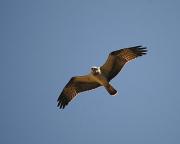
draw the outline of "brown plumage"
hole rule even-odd
[[[63,108],[79,93],[85,91],[94,89],[100,86],[100,84],[92,80],[91,79],[87,74],[86,76],[84,76],[72,77],[68,83],[66,85],[60,95],[57,101],[58,101],[58,105],[57,106],[61,108]]]
[[[117,91],[111,86],[109,82],[119,73],[124,65],[128,62],[140,56],[145,55],[147,51],[146,47],[138,46],[134,46],[136,47],[132,47],[126,48],[111,52],[108,57],[108,58],[103,66],[99,67],[95,67],[91,68],[91,73],[87,75],[83,76],[80,76],[72,77],[68,83],[66,85],[60,95],[57,101],[58,101],[58,107],[64,109],[65,107],[78,93],[94,89],[101,86],[104,86],[109,93],[109,94],[113,95],[116,94]]]
[[[101,70],[108,79],[109,81],[115,77],[120,71],[127,62],[145,54],[146,54],[147,50],[146,47],[139,46],[135,46],[135,47],[126,48],[111,52],[108,57],[108,58],[103,66],[100,67]]]

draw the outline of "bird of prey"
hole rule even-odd
[[[121,70],[126,63],[140,56],[145,55],[147,51],[146,47],[139,46],[135,46],[133,47],[125,48],[111,52],[108,57],[105,63],[100,67],[93,67],[91,68],[91,72],[87,75],[82,76],[78,76],[72,77],[68,83],[66,85],[57,100],[58,104],[57,106],[61,109],[64,109],[66,105],[67,106],[69,102],[81,92],[82,92],[94,89],[98,87],[103,86],[107,91],[110,95],[114,95],[118,92],[117,91],[110,83],[110,82]]]

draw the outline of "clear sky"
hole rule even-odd
[[[0,74],[0,83],[1,87],[0,96],[0,144],[6,144],[111,144],[180,144],[180,66],[179,62],[180,44],[180,1],[176,0],[75,0],[0,0],[0,15],[1,19],[0,28],[0,63],[1,67]],[[81,94],[63,110],[58,110],[56,100],[64,86],[72,76],[88,74],[91,66],[99,66],[104,63],[109,53],[114,50],[135,45],[140,45],[147,46],[149,51],[147,55],[137,59],[126,65],[123,70],[111,83],[118,91],[118,95],[115,97],[110,96],[103,88],[99,88],[94,91]]]

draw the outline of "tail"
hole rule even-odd
[[[108,92],[110,95],[115,95],[117,92],[113,87],[111,84],[109,84],[105,86],[105,88]]]

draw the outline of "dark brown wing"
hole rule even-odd
[[[69,102],[76,96],[77,96],[78,93],[89,90],[94,89],[100,86],[100,84],[99,84],[92,79],[90,75],[85,75],[87,76],[82,76],[72,77],[68,83],[66,85],[60,95],[57,101],[58,101],[58,105],[56,105],[60,108],[64,109],[66,105],[68,105]]]
[[[111,52],[109,55],[109,56],[104,65],[100,67],[100,68],[102,72],[107,78],[109,81],[115,77],[120,71],[125,64],[129,61],[145,54],[146,54],[147,50],[146,47],[138,46],[134,46],[136,47],[132,47],[126,48]]]

